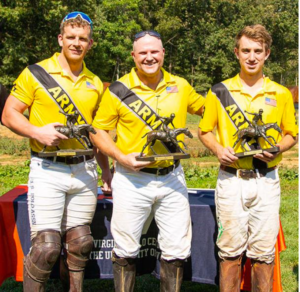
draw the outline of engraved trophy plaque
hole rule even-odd
[[[266,133],[269,129],[273,129],[281,133],[283,133],[279,126],[275,123],[270,123],[264,124],[262,121],[262,115],[263,111],[261,108],[258,113],[252,113],[245,111],[249,114],[254,115],[254,117],[250,126],[246,128],[238,130],[233,136],[237,136],[237,139],[234,144],[233,149],[241,140],[241,146],[244,152],[235,153],[235,157],[241,158],[249,156],[253,156],[253,155],[262,153],[265,151],[271,153],[275,153],[279,152],[280,148],[275,146],[276,142],[274,138]],[[272,147],[270,148],[262,149],[259,143],[259,138],[263,139]],[[247,150],[245,144],[253,139],[257,142],[251,145],[253,149]],[[257,125],[260,120],[263,125]]]
[[[144,145],[140,155],[136,157],[136,161],[152,161],[171,160],[186,159],[190,158],[190,154],[186,153],[179,145],[179,143],[183,143],[182,144],[186,150],[187,148],[186,144],[182,141],[177,139],[177,135],[183,134],[190,138],[194,138],[190,131],[186,128],[174,128],[173,120],[176,115],[172,113],[169,117],[160,117],[163,122],[160,130],[154,130],[147,133],[141,138],[145,138],[147,136],[145,145]],[[157,140],[160,141],[166,145],[169,153],[161,154],[156,153],[153,147]],[[154,155],[143,155],[144,151],[148,145],[152,151]],[[172,124],[173,129],[168,128],[168,124]]]
[[[93,155],[93,149],[90,150],[91,144],[87,136],[89,132],[96,134],[95,129],[89,124],[74,125],[76,124],[79,113],[75,110],[74,114],[70,114],[60,111],[60,113],[64,114],[67,119],[66,126],[59,126],[55,128],[58,132],[66,136],[70,139],[76,139],[85,149],[61,149],[56,145],[57,151],[47,151],[47,146],[44,146],[43,150],[38,153],[39,157],[72,156],[89,155]]]

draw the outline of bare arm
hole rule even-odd
[[[199,110],[194,113],[195,114],[199,116],[202,116],[204,107],[202,106]]]
[[[64,126],[59,123],[53,123],[46,125],[42,127],[38,127],[31,124],[28,120],[23,114],[28,107],[27,105],[16,98],[14,96],[10,95],[7,100],[4,108],[2,120],[3,124],[17,134],[25,137],[35,139],[44,145],[51,146],[58,146],[61,139],[68,139],[67,137],[55,130],[55,126]]]
[[[226,165],[228,166],[230,165],[235,161],[239,159],[234,155],[234,150],[230,147],[224,147],[218,143],[216,138],[214,134],[211,132],[202,132],[200,128],[198,130],[198,136],[202,143],[210,150],[216,155],[219,161],[222,165]]]
[[[153,162],[151,162],[138,161],[134,158],[140,154],[141,153],[132,153],[125,155],[116,145],[108,133],[108,131],[97,129],[95,129],[97,133],[95,134],[90,134],[90,137],[92,142],[95,147],[99,148],[101,152],[115,160],[122,165],[126,167],[135,171],[138,171],[143,168],[151,164]]]
[[[294,146],[298,141],[298,135],[295,137],[289,134],[286,134],[281,141],[277,144],[275,145],[280,147],[280,151],[274,154],[265,151],[261,154],[257,154],[253,156],[267,163],[273,161],[279,154],[284,152],[288,150]]]
[[[112,175],[110,170],[109,165],[108,157],[101,152],[100,150],[95,147],[93,148],[94,154],[98,164],[102,170],[102,174],[101,178],[103,183],[103,190],[106,191],[110,192],[111,191],[111,187]]]

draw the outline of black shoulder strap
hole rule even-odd
[[[216,96],[220,101],[229,118],[234,126],[237,130],[249,126],[250,122],[245,115],[243,111],[233,97],[227,88],[223,83],[219,83],[215,85],[214,85],[211,90]]]
[[[33,75],[42,86],[50,97],[54,100],[60,109],[65,112],[71,114],[76,110],[78,111],[79,115],[77,119],[77,124],[81,124],[88,123],[84,117],[76,106],[74,102],[70,96],[62,87],[45,69],[38,65],[34,64],[27,67]]]
[[[135,114],[137,118],[143,122],[150,130],[154,130],[159,128],[161,126],[162,122],[160,118],[156,112],[143,100],[135,93],[131,90],[126,87],[122,82],[116,80],[109,88],[110,92],[122,102],[130,110]],[[176,151],[176,146],[171,143],[159,141],[171,152]]]
[[[156,112],[146,103],[137,95],[131,90],[128,89],[122,82],[116,81],[109,87],[110,92],[115,96],[122,102],[144,123],[152,130],[156,129],[160,126],[162,122]]]

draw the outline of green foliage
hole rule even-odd
[[[10,178],[18,176],[22,177],[30,175],[29,174],[29,170],[28,163],[25,163],[24,167],[9,166],[1,167],[0,170],[0,178],[6,178],[10,177]]]
[[[29,161],[28,161],[21,166],[1,166],[0,164],[0,196],[4,194],[18,185],[22,184],[26,184],[28,180],[29,170]],[[0,290],[1,292],[1,287]]]
[[[238,31],[246,25],[260,23],[266,26],[273,38],[272,54],[266,64],[265,74],[281,84],[288,85],[294,85],[298,75],[298,1],[292,0],[256,0],[252,1],[224,0],[209,1],[179,0],[167,0],[163,1],[151,0],[88,0],[84,1],[74,0],[24,0],[0,1],[0,82],[10,88],[13,82],[23,69],[28,65],[49,57],[55,52],[60,50],[57,41],[57,37],[61,20],[68,12],[76,10],[88,13],[94,21],[94,48],[89,53],[86,59],[87,66],[104,81],[112,81],[129,72],[134,64],[130,55],[134,34],[141,30],[148,29],[156,29],[161,33],[166,50],[165,67],[168,71],[186,78],[199,92],[205,92],[214,84],[237,74],[239,70],[239,65],[233,53],[234,38]]]
[[[290,169],[285,169],[281,170],[280,175],[281,173],[280,177],[285,180],[290,181],[298,179],[298,169],[292,168]]]
[[[216,167],[212,168],[202,168],[202,169],[196,166],[189,166],[185,172],[185,176],[188,181],[190,180],[193,181],[201,179],[209,178],[213,176],[216,177],[218,170]]]

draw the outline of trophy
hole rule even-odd
[[[269,129],[273,129],[272,128],[280,133],[283,133],[279,126],[275,123],[268,123],[264,124],[262,120],[262,115],[263,111],[261,108],[258,113],[252,113],[244,111],[249,114],[254,115],[252,123],[249,127],[243,129],[239,129],[233,136],[237,136],[237,139],[234,144],[233,149],[241,140],[241,147],[246,151],[244,152],[236,153],[235,156],[239,158],[250,156],[257,154],[263,153],[265,151],[271,153],[277,153],[280,149],[279,147],[275,146],[276,142],[274,138],[266,133]],[[258,141],[262,137],[272,148],[262,149]],[[257,142],[251,145],[252,149],[248,150],[245,148],[245,144],[253,139]],[[263,125],[257,125],[260,120]],[[273,140],[274,144],[270,141]]]
[[[143,137],[147,136],[147,140],[139,156],[135,157],[137,161],[151,161],[172,160],[185,159],[190,158],[190,154],[186,153],[179,145],[181,142],[186,150],[187,148],[186,144],[182,140],[177,140],[177,136],[181,134],[185,134],[188,138],[193,138],[192,133],[186,128],[175,128],[173,124],[173,120],[176,114],[172,113],[169,117],[159,117],[163,122],[160,130],[154,130],[147,133]],[[163,142],[167,149],[168,149],[169,153],[163,154],[159,154],[154,150],[153,146],[157,140]],[[154,155],[148,155],[144,156],[143,153],[148,144]],[[173,129],[168,128],[168,124],[172,124]]]
[[[70,139],[75,138],[85,149],[61,149],[56,145],[57,151],[46,151],[47,146],[44,146],[43,150],[38,153],[38,156],[41,157],[69,156],[92,155],[93,153],[93,149],[90,150],[91,144],[87,136],[89,132],[96,134],[95,129],[91,125],[87,124],[75,125],[76,122],[79,115],[78,111],[75,110],[74,114],[70,114],[60,111],[60,113],[64,114],[67,119],[66,126],[60,126],[54,127],[58,132],[66,136]]]

